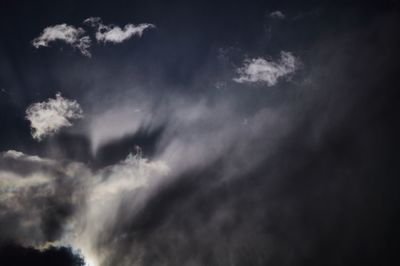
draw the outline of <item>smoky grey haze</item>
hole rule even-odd
[[[398,228],[400,216],[399,177],[399,92],[400,2],[394,1],[198,1],[2,1],[0,9],[0,266],[26,265],[149,266],[209,266],[396,265],[400,232]]]

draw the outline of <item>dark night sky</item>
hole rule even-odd
[[[399,89],[400,1],[44,1],[21,1],[1,0],[0,8],[0,265],[83,265],[97,266],[154,265],[379,265],[396,264],[400,231],[399,154]],[[83,20],[97,17],[102,19],[93,25]]]

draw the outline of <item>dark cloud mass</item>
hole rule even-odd
[[[26,3],[5,1],[0,8],[0,208],[0,265],[88,265],[92,266],[165,265],[211,266],[216,265],[395,265],[399,263],[398,252],[400,212],[399,179],[399,91],[400,3],[396,1],[267,1],[195,1],[97,2],[93,4],[72,1]],[[89,47],[76,47],[81,37],[92,39],[89,58],[82,55]],[[34,49],[32,39],[39,47],[51,43],[51,49]],[[51,25],[64,25],[61,32],[55,32]],[[60,40],[73,47],[63,46]]]
[[[51,247],[45,250],[37,250],[33,248],[29,247],[22,247],[12,244],[8,244],[0,247],[0,261],[1,265],[8,266],[40,265],[45,266],[49,265],[72,266],[83,266],[84,262],[82,258],[77,255],[73,254],[69,248],[63,247]]]

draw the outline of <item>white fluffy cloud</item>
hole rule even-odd
[[[83,112],[79,104],[74,100],[69,100],[62,97],[60,93],[57,93],[55,99],[51,98],[44,102],[35,103],[29,106],[26,111],[26,119],[30,121],[32,132],[32,137],[37,140],[41,141],[43,137],[54,134],[59,131],[60,128],[72,126],[71,120],[78,119],[83,117]]]
[[[120,43],[131,38],[136,36],[140,38],[146,29],[156,28],[153,24],[145,23],[137,25],[131,24],[126,25],[122,28],[118,26],[114,25],[104,25],[99,17],[92,17],[85,20],[84,23],[88,24],[92,26],[97,30],[95,35],[98,42],[102,42],[104,43],[108,42],[115,43]]]
[[[64,23],[62,24],[46,27],[41,34],[41,35],[36,38],[32,41],[32,45],[36,48],[44,47],[48,47],[50,42],[59,41],[65,42],[74,48],[79,50],[83,55],[91,57],[89,50],[90,44],[91,46],[91,41],[89,37],[85,35],[85,31],[81,28],[77,28],[73,26],[68,25]]]
[[[272,18],[279,19],[284,19],[286,17],[284,13],[279,10],[277,10],[272,12],[268,15]]]
[[[277,61],[268,60],[263,58],[257,58],[245,61],[244,66],[237,70],[239,77],[233,79],[238,83],[253,82],[265,82],[268,86],[272,86],[277,83],[279,78],[286,76],[292,73],[296,70],[298,64],[296,58],[289,52],[282,51],[280,55],[280,59]]]

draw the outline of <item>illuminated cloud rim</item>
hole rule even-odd
[[[242,83],[248,83],[261,82],[265,83],[269,86],[272,86],[276,84],[280,78],[287,76],[292,73],[296,71],[298,63],[296,58],[289,52],[281,51],[279,60],[275,61],[270,60],[259,57],[259,58],[245,60],[244,65],[236,70],[239,76],[233,79],[235,82]]]
[[[72,126],[71,120],[79,119],[83,117],[83,112],[79,104],[74,100],[70,100],[62,97],[61,93],[57,93],[55,98],[51,98],[44,102],[35,103],[29,106],[26,110],[26,119],[30,121],[31,131],[32,137],[40,142],[44,137],[57,133],[62,127],[68,127]]]
[[[65,246],[73,248],[84,258],[88,265],[102,265],[108,254],[106,250],[99,254],[96,246],[99,236],[103,235],[110,226],[118,223],[117,219],[120,205],[126,196],[135,191],[151,189],[153,185],[167,175],[171,168],[163,161],[150,161],[142,157],[141,149],[136,147],[136,155],[130,153],[124,160],[94,172],[85,164],[72,161],[59,161],[26,154],[15,150],[0,152],[0,166],[10,166],[0,170],[0,208],[14,214],[17,219],[12,226],[16,229],[9,232],[10,239],[17,239],[17,243],[24,246],[31,246],[41,250],[50,246],[60,247]],[[44,217],[61,215],[53,210],[63,209],[64,205],[71,208],[73,212],[58,218],[54,224],[46,224]],[[60,234],[52,238],[47,232],[50,227],[58,228]],[[134,212],[125,214],[130,217],[135,216]],[[29,168],[28,173],[24,173],[23,168]],[[60,194],[60,190],[68,192]],[[4,236],[0,235],[0,242]]]

